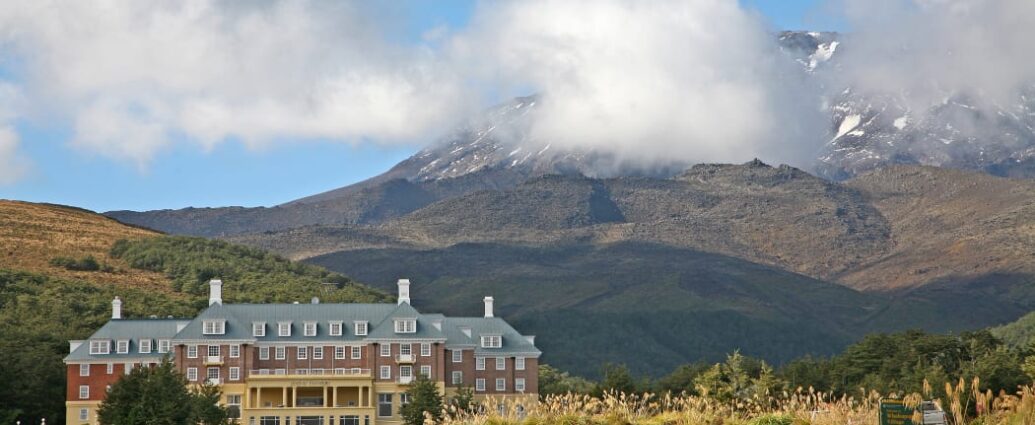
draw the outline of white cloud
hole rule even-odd
[[[17,133],[9,126],[0,127],[0,185],[7,185],[12,184],[19,180],[28,172],[31,167],[29,160],[18,153],[19,138]]]

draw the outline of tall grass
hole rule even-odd
[[[736,425],[878,425],[879,405],[884,396],[875,392],[860,391],[865,397],[834,396],[811,389],[799,389],[794,392],[727,402],[708,397],[641,394],[609,393],[600,398],[575,394],[550,396],[541,401],[519,406],[515,400],[485,400],[483,410],[474,412],[448,411],[442,425]],[[943,394],[926,384],[923,392],[903,396],[906,405],[918,406],[921,400],[934,400],[947,414],[951,423],[958,425],[1024,425],[1035,424],[1035,387],[1021,387],[1015,394],[981,392],[979,379],[969,382],[946,383]]]

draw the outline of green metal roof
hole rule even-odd
[[[158,339],[172,339],[177,333],[177,327],[188,324],[191,319],[115,319],[108,322],[86,340],[75,350],[65,357],[65,361],[72,362],[97,360],[112,361],[118,361],[122,359],[161,359],[166,353],[158,353]],[[110,354],[100,355],[89,355],[89,340],[111,340]],[[153,339],[151,353],[139,353],[139,339]],[[129,340],[128,352],[121,354],[117,352],[117,340]]]

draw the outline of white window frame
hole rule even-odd
[[[129,346],[130,340],[116,340],[116,354],[125,354],[129,353]]]
[[[506,379],[504,378],[496,378],[496,383],[495,387],[496,391],[501,392],[505,392],[506,390]]]
[[[79,365],[79,376],[82,377],[86,377],[90,376],[90,364],[85,364],[85,363]]]
[[[278,337],[291,337],[291,322],[289,321],[287,322],[278,322]]]
[[[506,370],[506,359],[503,357],[497,357],[495,360],[495,370],[500,371]]]
[[[109,354],[110,352],[111,344],[111,340],[90,340],[89,351],[90,355]]]
[[[342,360],[346,358],[346,347],[344,346],[335,346],[334,349],[334,359],[338,360]]]
[[[306,360],[308,357],[308,347],[304,346],[296,346],[296,358],[299,360]]]
[[[309,321],[303,323],[303,336],[312,337],[317,335],[317,322]]]
[[[221,349],[219,345],[208,345],[207,348],[207,356],[210,357],[219,357],[221,354]]]
[[[89,399],[90,391],[90,389],[88,385],[80,385],[79,388],[79,399]]]
[[[276,360],[286,360],[286,347],[284,346],[277,346],[274,351],[275,353],[274,355]]]
[[[452,350],[452,362],[455,363],[462,363],[463,359],[463,350],[462,350],[456,349],[458,350]]]
[[[451,381],[453,385],[462,385],[463,383],[463,372],[461,371],[453,371],[451,375]]]
[[[391,379],[391,366],[381,366],[379,375],[380,379],[384,380]]]
[[[228,353],[230,358],[239,358],[240,356],[240,352],[241,346],[236,344],[231,344],[233,345],[229,345]]]
[[[502,348],[502,336],[498,335],[481,335],[481,344],[482,348]]]
[[[420,368],[420,374],[426,378],[429,379],[433,378],[432,377],[432,369],[431,365],[421,365]]]
[[[158,340],[158,353],[167,353],[170,351],[171,347],[171,341],[168,339],[162,339]]]
[[[367,321],[354,321],[354,334],[358,336],[367,336],[368,332],[369,325]]]
[[[378,393],[377,405],[377,409],[376,416],[382,418],[389,417],[393,416],[392,412],[394,411],[393,404],[393,393]],[[382,415],[382,409],[383,405],[388,407],[388,415]]]
[[[526,359],[523,357],[516,357],[515,360],[515,370],[521,371],[525,370],[525,363]]]
[[[87,408],[80,408],[79,413],[79,420],[82,421],[88,421],[89,417],[89,409]]]
[[[408,365],[402,365],[400,366],[399,367],[399,377],[402,378],[412,378],[413,376],[413,370],[412,366]]]
[[[483,357],[476,357],[476,370],[480,371],[484,371],[486,367],[486,359]]]
[[[203,335],[225,335],[225,320],[203,320]]]
[[[391,357],[391,343],[385,343],[380,346],[380,356],[383,357]]]
[[[514,387],[516,392],[524,393],[526,389],[525,384],[525,379],[523,378],[515,378],[515,380]]]
[[[329,321],[328,332],[330,336],[342,336],[343,326],[343,321]]]
[[[188,368],[187,369],[186,376],[187,380],[192,382],[196,382],[198,378],[198,369],[195,367],[190,367]]]
[[[253,337],[265,337],[265,332],[266,322],[252,322],[252,327]]]
[[[107,363],[106,366],[106,372],[109,376],[110,375],[114,373],[114,363]]]
[[[125,363],[124,366],[124,373],[125,375],[129,375],[135,367],[134,363]]]
[[[361,346],[352,346],[351,349],[351,358],[354,359],[362,359],[362,351],[363,351]]]
[[[187,345],[186,350],[186,354],[187,358],[197,358],[198,356],[198,345]]]
[[[145,339],[147,338],[138,340],[138,352],[144,354],[151,354],[153,347],[153,343],[151,339]]]
[[[399,346],[399,352],[400,356],[407,356],[412,355],[412,344],[404,343],[400,343]]]
[[[259,353],[259,360],[269,360],[270,358],[270,352],[269,347],[258,347]]]
[[[230,367],[229,369],[228,376],[228,380],[233,381],[239,381],[240,379],[240,368],[238,367]]]
[[[316,346],[312,347],[312,359],[317,360],[322,360],[323,358],[323,347],[321,346]]]
[[[219,367],[206,367],[206,381],[211,380],[219,380],[221,376],[221,372]]]
[[[483,378],[477,378],[475,381],[475,391],[478,392],[485,392],[485,379]]]
[[[430,357],[432,352],[430,343],[421,343],[420,351],[420,355],[423,357]]]
[[[395,319],[394,324],[395,329],[395,333],[416,333],[416,319]]]

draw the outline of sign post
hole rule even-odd
[[[880,416],[880,425],[920,425],[914,424],[913,419],[914,409],[907,407],[901,399],[887,399],[881,401],[879,406]]]

